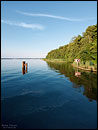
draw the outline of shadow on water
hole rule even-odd
[[[80,89],[82,87],[84,89],[83,94],[84,95],[90,100],[88,101],[96,100],[97,102],[97,74],[89,72],[82,71],[72,67],[71,64],[64,63],[60,63],[48,62],[48,61],[46,62],[49,68],[64,75],[66,75],[64,76],[69,78],[69,79],[73,84],[73,86],[71,87],[78,89]]]

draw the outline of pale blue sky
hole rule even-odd
[[[52,50],[69,43],[71,41],[72,37],[79,35],[78,34],[82,35],[82,31],[83,33],[87,27],[91,25],[95,25],[97,22],[97,2],[95,1],[60,1],[44,1],[16,1],[10,2],[12,1],[2,1],[1,4],[1,56],[4,57],[25,57],[40,58],[44,58],[50,50]]]

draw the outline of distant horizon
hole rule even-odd
[[[14,58],[10,57],[5,58],[7,57],[2,58],[1,56],[1,59],[45,59],[43,58],[30,58],[24,57],[26,58],[19,57],[21,58],[17,57]]]

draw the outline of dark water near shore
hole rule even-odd
[[[23,75],[22,66],[22,61],[25,59],[4,59],[2,60],[1,61],[1,117],[2,127],[11,127],[19,129],[19,128],[28,129],[57,129],[55,128],[62,129],[90,129],[97,128],[97,74],[88,72],[81,71],[81,75],[79,76],[76,75],[77,72],[80,72],[80,70],[75,69],[71,66],[69,64],[61,63],[54,63],[46,62],[42,60],[38,59],[28,59],[24,60],[28,63],[28,68],[27,72]]]

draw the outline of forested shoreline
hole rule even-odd
[[[96,71],[97,69],[97,23],[96,25],[88,26],[88,27],[85,32],[84,31],[82,36],[80,35],[77,36],[72,38],[71,42],[69,44],[62,46],[57,49],[55,49],[49,52],[46,57],[47,60],[55,60],[55,59],[59,60],[59,59],[64,61],[66,62],[70,62],[74,64],[75,67],[74,59],[80,59],[80,66],[85,67],[89,69],[91,65],[92,66],[93,66]]]

